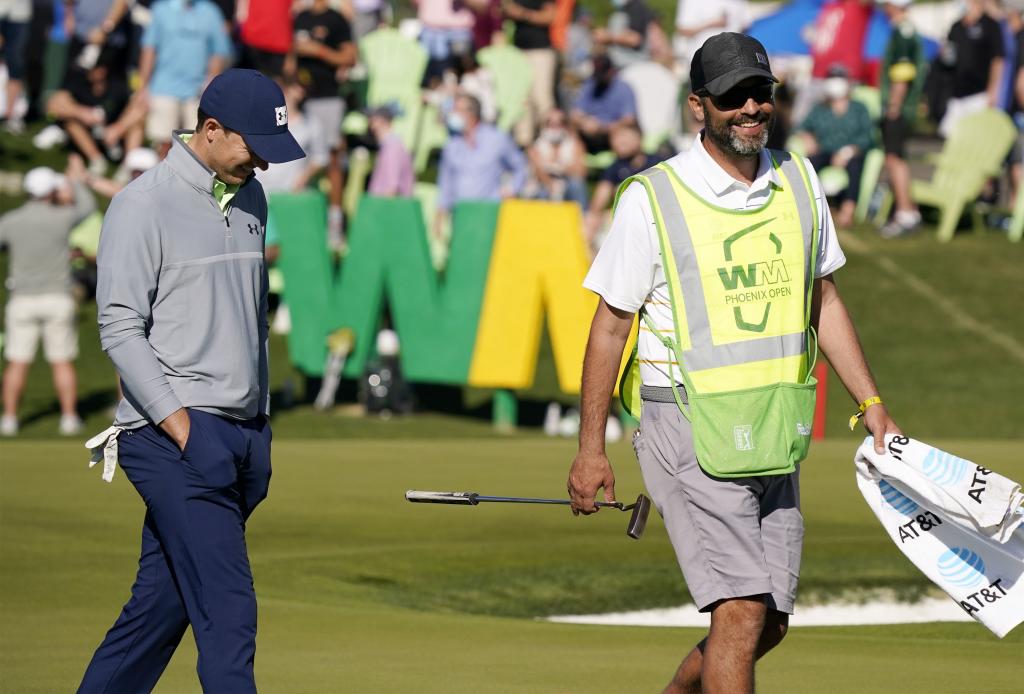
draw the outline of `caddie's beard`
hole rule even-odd
[[[769,135],[774,125],[775,119],[774,112],[767,114],[759,113],[755,118],[740,114],[730,119],[721,118],[717,119],[706,110],[709,115],[705,123],[705,133],[721,150],[740,158],[752,158],[758,156],[762,150],[766,147]],[[759,129],[758,133],[750,136],[744,135],[737,126],[750,123],[764,123],[765,127]]]

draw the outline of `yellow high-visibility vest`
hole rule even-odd
[[[782,174],[783,186],[773,186],[766,203],[757,209],[734,211],[715,206],[692,192],[664,162],[623,182],[619,194],[634,180],[644,185],[656,223],[673,317],[673,334],[659,333],[642,308],[641,318],[666,346],[673,392],[682,412],[693,421],[699,461],[710,473],[725,477],[790,472],[806,455],[813,415],[815,380],[809,371],[818,348],[809,321],[818,242],[818,219],[814,195],[802,160],[785,152],[772,152],[772,165]],[[627,368],[619,391],[628,412],[639,417],[639,371],[635,356]],[[676,387],[675,373],[686,389],[688,403],[684,403]]]

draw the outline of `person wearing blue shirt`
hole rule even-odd
[[[225,30],[224,18],[218,6],[209,0],[158,0],[152,7],[152,19],[143,36],[140,69],[141,88],[136,98],[148,101],[149,110],[146,123],[146,135],[156,145],[161,155],[167,154],[173,130],[189,127],[195,123],[200,93],[213,77],[222,72],[231,53],[230,42]]]
[[[596,153],[610,149],[609,133],[616,126],[636,123],[636,104],[632,89],[624,82],[617,79],[615,69],[607,55],[598,55],[593,60],[593,76],[582,85],[579,95],[572,109],[571,116],[572,123],[578,130],[589,153]]]
[[[434,235],[439,235],[447,216],[456,203],[465,200],[499,200],[517,195],[524,186],[527,175],[526,157],[509,135],[486,123],[481,122],[481,104],[475,97],[467,94],[461,94],[455,98],[452,110],[446,120],[452,135],[442,151],[438,179],[438,214]]]

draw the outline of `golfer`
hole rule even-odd
[[[773,78],[765,48],[751,37],[726,32],[709,38],[692,60],[688,107],[703,127],[692,148],[624,182],[609,234],[584,283],[601,297],[590,331],[583,372],[580,445],[569,475],[568,488],[575,513],[593,514],[596,492],[603,487],[605,500],[614,500],[614,475],[604,449],[605,422],[618,368],[635,313],[640,312],[639,346],[622,385],[625,404],[633,410],[642,399],[641,425],[633,444],[651,497],[663,518],[690,593],[700,610],[711,614],[711,631],[684,659],[664,692],[753,692],[755,660],[782,641],[794,606],[803,534],[798,485],[799,463],[807,454],[814,409],[813,363],[819,346],[855,400],[878,448],[885,433],[899,432],[882,403],[832,274],[845,263],[818,179],[805,158],[764,149],[774,116]]]
[[[139,569],[128,602],[92,658],[79,692],[151,692],[189,624],[198,648],[198,674],[205,693],[253,692],[257,604],[245,543],[245,523],[255,506],[266,497],[271,472],[267,340],[267,277],[264,262],[265,197],[253,171],[305,156],[288,131],[288,115],[281,89],[257,71],[232,69],[213,79],[201,97],[196,132],[175,131],[167,159],[129,184],[114,198],[105,219],[99,248],[97,301],[101,343],[119,373],[125,395],[116,412],[119,464],[146,504]]]

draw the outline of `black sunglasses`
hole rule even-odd
[[[772,102],[774,97],[774,84],[770,82],[749,85],[738,85],[719,96],[711,95],[706,89],[698,90],[697,95],[709,97],[717,109],[724,111],[735,110],[743,107],[750,98],[759,104]]]

